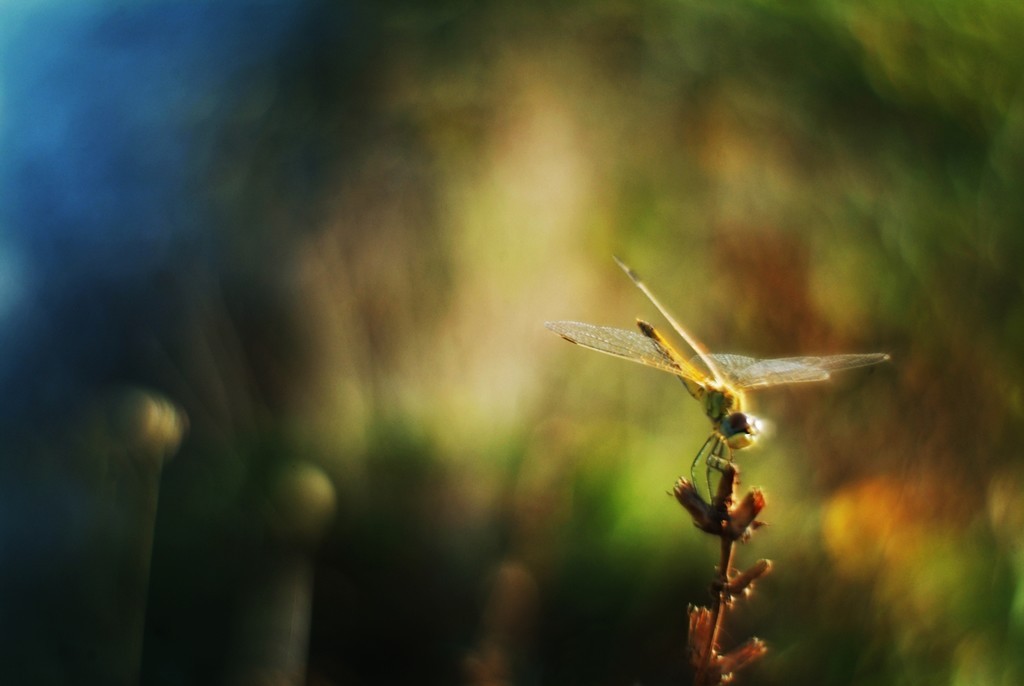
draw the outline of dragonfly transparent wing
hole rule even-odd
[[[571,342],[596,351],[605,353],[652,367],[703,384],[708,379],[708,375],[686,360],[673,354],[671,350],[659,345],[649,337],[627,330],[571,321],[554,321],[545,323],[546,327]]]
[[[711,356],[736,388],[741,390],[795,383],[821,381],[829,379],[832,372],[877,364],[889,359],[889,355],[882,353],[846,354],[821,357],[801,357],[766,359],[762,360],[734,354],[715,354]],[[700,358],[694,358],[691,362],[698,364]]]
[[[713,357],[704,345],[687,331],[674,317],[671,313],[659,300],[635,271],[629,267],[617,257],[612,256],[616,263],[634,283],[670,324],[676,332],[698,355],[700,363],[696,369],[707,370],[707,375],[719,385],[725,382]]]

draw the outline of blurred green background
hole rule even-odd
[[[1024,379],[1024,4],[1006,1],[882,2],[468,2],[124,3],[24,4],[1,34],[4,217],[0,226],[5,403],[4,648],[9,673],[37,683],[107,683],[124,645],[95,627],[121,625],[109,599],[124,588],[108,571],[139,538],[110,532],[131,515],[106,513],[110,456],[124,453],[109,389],[142,387],[171,453],[161,476],[142,625],[140,681],[155,684],[230,683],[265,597],[257,580],[298,549],[309,563],[308,684],[686,684],[686,605],[706,602],[718,548],[667,494],[708,433],[700,408],[671,377],[567,345],[542,327],[546,319],[572,319],[631,329],[635,317],[661,320],[610,259],[622,256],[711,350],[765,357],[884,350],[893,361],[820,384],[755,394],[754,411],[774,425],[763,444],[739,455],[745,484],[767,492],[766,527],[737,553],[740,568],[767,556],[776,568],[726,621],[725,648],[759,635],[771,653],[737,679],[756,684],[1019,684],[1024,677],[1024,465],[1017,438]],[[287,683],[272,671],[249,683]]]

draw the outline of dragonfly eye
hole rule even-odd
[[[736,412],[727,416],[722,425],[727,444],[733,449],[740,449],[752,445],[761,430],[761,421],[755,417],[741,412]]]

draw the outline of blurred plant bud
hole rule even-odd
[[[734,540],[747,540],[753,531],[764,524],[756,520],[757,516],[767,503],[761,489],[755,488],[748,492],[744,498],[729,509],[728,530]]]
[[[188,420],[184,411],[166,397],[155,391],[133,387],[116,389],[101,406],[105,413],[104,420],[97,427],[102,432],[98,435],[104,445],[127,453],[143,460],[151,460],[158,464],[176,453],[188,430]]]
[[[704,500],[693,484],[681,477],[676,483],[673,489],[673,494],[678,501],[689,513],[696,527],[708,533],[719,535],[723,532],[723,522],[715,508]]]
[[[708,607],[690,605],[688,609],[689,617],[688,650],[690,664],[695,668],[699,668],[702,657],[706,654],[710,644],[712,629],[712,613]]]
[[[751,589],[753,582],[763,576],[771,570],[772,566],[771,562],[765,558],[757,561],[754,565],[742,573],[730,579],[724,587],[725,592],[732,596],[740,595],[747,592]]]
[[[720,657],[718,668],[722,676],[722,681],[730,680],[732,674],[744,668],[766,654],[767,646],[763,641],[757,638],[751,638],[746,642],[728,653]]]
[[[315,545],[332,520],[336,509],[336,494],[333,484],[323,470],[312,464],[299,462],[291,465],[280,475],[274,487],[268,504],[267,515],[270,531],[284,541],[290,541],[303,545]]]

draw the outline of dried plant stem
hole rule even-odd
[[[695,686],[720,683],[720,672],[716,669],[712,669],[712,658],[717,654],[718,638],[726,611],[727,603],[727,587],[729,572],[731,568],[735,550],[735,538],[727,534],[727,527],[723,527],[720,539],[720,560],[717,569],[717,578],[712,585],[713,593],[709,637],[695,676]],[[712,501],[712,509],[716,514],[716,519],[721,522],[727,521],[733,500],[733,493],[737,477],[736,467],[729,466],[721,476],[716,494]]]
[[[731,576],[736,541],[747,539],[760,524],[755,518],[764,506],[764,495],[757,489],[752,490],[739,502],[734,501],[734,490],[738,480],[738,470],[731,464],[723,469],[716,493],[710,504],[703,500],[696,488],[685,479],[680,479],[674,489],[674,495],[689,513],[698,528],[720,538],[720,558],[715,578],[711,585],[712,604],[710,608],[690,606],[689,659],[695,670],[694,686],[714,686],[728,679],[732,673],[763,656],[766,648],[759,639],[752,639],[725,654],[721,653],[718,640],[727,609],[735,596],[748,592],[752,583],[771,569],[770,561],[761,560],[745,572]]]
[[[731,567],[735,549],[735,541],[724,536],[720,541],[721,555],[718,570],[718,580],[713,586],[719,588],[713,595],[711,611],[711,620],[710,639],[701,659],[694,683],[700,686],[719,683],[719,674],[715,671],[710,670],[712,658],[717,653],[718,638],[724,618],[728,600],[727,595],[728,571]]]

